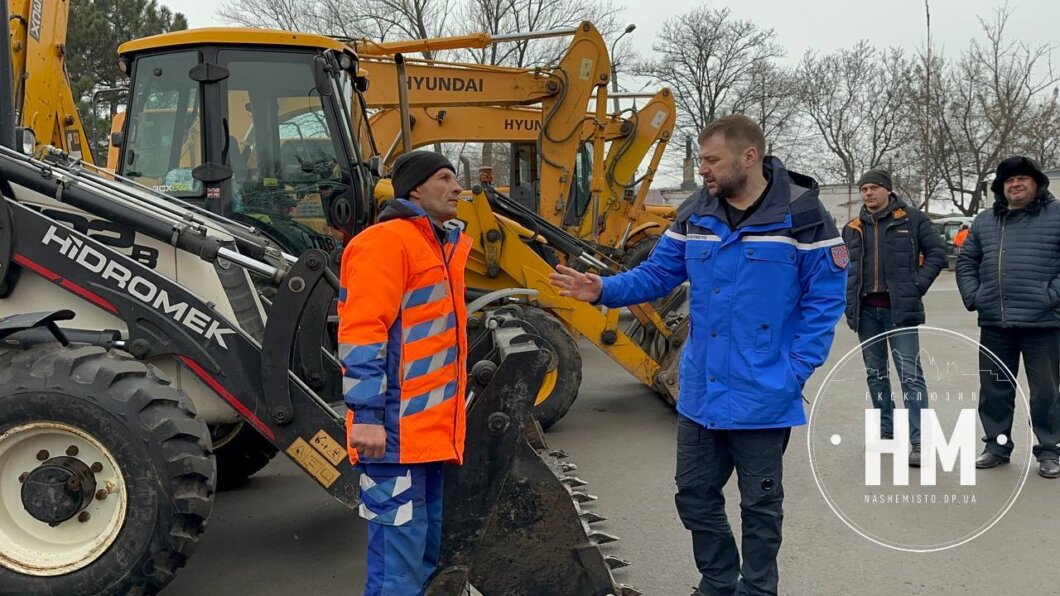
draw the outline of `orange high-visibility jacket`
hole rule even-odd
[[[339,300],[339,356],[344,367],[343,390],[347,408],[347,442],[351,423],[382,424],[387,432],[385,454],[374,463],[420,463],[442,461],[462,462],[465,428],[464,397],[465,393],[466,321],[464,269],[473,241],[459,230],[450,230],[442,243],[429,219],[417,205],[402,199],[392,200],[380,216],[380,221],[354,238],[345,248],[342,259]],[[359,462],[358,452],[346,444],[352,464]]]

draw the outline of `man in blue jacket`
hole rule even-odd
[[[690,282],[691,330],[681,359],[677,439],[676,507],[684,524],[692,533],[694,557],[702,576],[697,593],[707,595],[776,595],[778,590],[777,555],[780,547],[783,512],[782,458],[793,426],[806,423],[801,391],[814,370],[826,361],[837,321],[843,315],[847,250],[832,220],[819,201],[816,181],[785,169],[778,159],[764,156],[766,141],[757,123],[741,114],[719,118],[703,130],[699,138],[699,171],[707,186],[680,206],[677,218],[646,261],[632,271],[605,278],[560,266],[551,279],[564,295],[610,307],[644,303],[664,296],[686,280]],[[725,513],[723,489],[735,469],[738,475],[743,535],[742,561]]]

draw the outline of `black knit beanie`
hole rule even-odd
[[[440,169],[447,168],[455,173],[455,168],[446,157],[433,151],[420,150],[410,152],[400,156],[395,160],[391,176],[395,198],[410,198],[410,192],[426,181]]]
[[[1041,170],[1037,163],[1029,157],[1021,156],[1012,156],[999,163],[996,170],[996,176],[991,185],[991,190],[997,195],[1002,195],[1005,181],[1010,178],[1019,175],[1024,175],[1032,177],[1039,188],[1048,188],[1049,180]]]
[[[857,183],[858,190],[866,184],[874,184],[882,187],[889,191],[893,191],[893,185],[890,173],[885,170],[877,168],[878,169],[871,169],[864,173]]]

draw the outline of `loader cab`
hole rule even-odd
[[[357,62],[353,54],[336,41],[320,36],[264,31],[206,29],[165,34],[128,43],[118,49],[131,83],[116,173],[260,230],[296,256],[309,248],[333,249],[374,221],[373,176],[358,156],[362,154],[351,132],[351,106],[364,82],[357,79]]]
[[[510,197],[535,213],[540,213],[540,159],[536,143],[511,143]],[[579,148],[574,167],[574,180],[570,187],[563,222],[566,227],[579,226],[584,218],[591,199],[590,178],[592,171],[592,155],[591,146],[586,143]]]

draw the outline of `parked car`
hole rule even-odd
[[[954,240],[962,224],[971,225],[973,217],[957,216],[952,217],[944,217],[932,220],[932,223],[943,238],[946,244],[947,262],[948,269],[952,271],[955,267],[958,250],[955,244]]]

